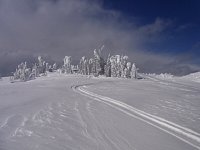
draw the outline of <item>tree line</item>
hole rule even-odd
[[[109,54],[105,60],[102,56],[102,48],[98,50],[96,48],[93,53],[93,57],[92,58],[88,58],[84,56],[80,58],[79,64],[75,65],[72,64],[72,57],[70,56],[65,56],[63,60],[63,65],[59,68],[56,63],[52,64],[52,65],[47,62],[40,56],[39,55],[36,63],[35,63],[30,67],[28,67],[26,62],[23,62],[19,64],[16,68],[15,73],[14,71],[13,76],[10,77],[11,82],[18,80],[22,81],[26,81],[34,79],[41,76],[46,76],[48,72],[53,72],[58,71],[59,73],[72,74],[76,74],[89,75],[98,76],[103,75],[107,77],[131,78],[136,79],[137,79],[137,69],[135,63],[128,61],[128,56],[118,55],[111,55]]]

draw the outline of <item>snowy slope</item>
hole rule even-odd
[[[200,82],[200,72],[195,72],[197,73],[194,73],[187,75],[181,78],[188,80],[195,81],[196,82]]]
[[[9,83],[9,79],[4,77],[0,84],[0,150],[7,150],[13,149],[18,150],[41,149],[39,150],[62,149],[83,149],[87,150],[102,149],[120,149],[165,150],[179,150],[199,149],[200,143],[200,105],[199,98],[200,96],[199,83],[193,84],[193,81],[179,78],[167,79],[163,80],[159,78],[151,76],[147,79],[137,80],[106,78],[89,78],[85,76],[80,76],[60,75],[56,74],[49,74],[48,77],[42,77],[32,81],[24,82]]]

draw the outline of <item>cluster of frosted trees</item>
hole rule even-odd
[[[134,63],[129,62],[128,60],[128,56],[112,55],[114,56],[108,55],[108,56],[106,60],[103,58],[101,53],[102,49],[96,50],[95,48],[93,58],[89,58],[89,59],[84,56],[80,59],[80,61],[78,65],[72,65],[72,60],[71,56],[65,56],[64,59],[64,63],[62,67],[58,69],[60,73],[73,74],[91,75],[95,76],[104,75],[107,77],[112,77],[133,78],[137,78],[137,69]],[[50,65],[46,62],[45,62],[41,56],[39,56],[37,62],[33,65],[30,67],[28,67],[26,62],[23,62],[17,66],[17,67],[11,78],[11,82],[15,80],[25,81],[33,79],[37,78],[35,77],[43,76],[47,75],[47,72],[52,72],[57,70],[57,66],[56,63],[52,65]]]
[[[97,51],[95,48],[94,53],[94,57],[89,59],[84,56],[80,59],[80,61],[79,65],[73,66],[75,65],[71,65],[72,59],[71,61],[71,56],[65,56],[64,60],[64,64],[62,68],[62,72],[70,74],[77,73],[85,75],[93,75],[95,76],[104,75],[107,77],[113,77],[132,78],[137,78],[137,69],[134,63],[129,62],[128,60],[128,56],[124,56],[116,55],[111,56],[109,55],[105,61],[101,55],[101,50]]]
[[[131,78],[137,78],[137,69],[135,65],[135,63],[132,63],[128,61],[128,56],[125,56],[116,55],[112,56],[109,56],[107,59],[105,67],[105,75],[109,77],[114,77]]]
[[[46,75],[49,70],[50,72],[57,69],[56,67],[57,67],[55,63],[53,66],[52,66],[45,62],[41,56],[38,57],[38,62],[33,65],[30,67],[28,67],[26,62],[22,62],[22,63],[18,65],[10,80],[11,80],[12,83],[15,80],[25,81],[29,80],[34,79],[37,77],[44,75]]]
[[[78,65],[72,65],[72,61],[71,56],[65,56],[64,60],[64,64],[60,70],[61,73],[65,73],[70,74],[78,73],[79,67]]]

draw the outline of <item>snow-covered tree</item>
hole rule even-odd
[[[94,73],[98,75],[103,75],[104,73],[104,67],[105,63],[104,60],[101,55],[101,50],[99,50],[99,53],[95,48],[94,53],[94,65],[95,69],[94,67]]]
[[[71,66],[72,59],[71,56],[65,56],[64,61],[64,67],[65,73],[70,74],[72,73]]]
[[[80,66],[79,69],[80,69],[80,73],[84,75],[89,75],[90,73],[89,63],[88,59],[84,56],[83,56],[80,61],[79,66]]]
[[[38,70],[39,74],[45,75],[46,73],[46,63],[41,56],[38,56]]]
[[[138,68],[137,70],[135,63],[132,64],[131,73],[131,78],[137,79],[137,72]]]
[[[63,66],[62,67],[58,69],[60,73],[69,73],[67,74],[79,73],[85,75],[91,75],[91,74],[95,76],[101,75],[105,75],[107,77],[114,77],[133,78],[137,78],[137,70],[138,70],[135,65],[135,63],[128,62],[128,56],[118,55],[114,55],[112,56],[109,54],[106,61],[105,62],[102,56],[102,51],[104,47],[103,45],[101,48],[97,50],[95,49],[93,54],[93,58],[88,59],[84,55],[80,60],[80,61],[79,65],[73,65],[71,64],[72,60],[71,56],[65,56],[63,60],[64,62]],[[25,62],[22,63],[17,66],[16,70],[13,74],[12,80],[19,80],[26,81],[40,76],[41,75],[46,75],[48,71],[49,72],[52,72],[57,70],[57,64],[55,63],[52,65],[47,62],[45,62],[41,56],[38,56],[38,62],[36,63],[30,68],[27,67],[27,63]]]
[[[52,68],[54,72],[55,71],[57,70],[57,65],[58,64],[54,63]]]
[[[126,77],[125,72],[125,70],[127,66],[128,56],[122,56],[121,59],[121,77],[125,77],[124,78]]]
[[[131,62],[127,62],[127,66],[125,70],[125,77],[127,78],[131,78],[131,71],[132,63]]]
[[[39,72],[36,62],[32,67],[32,78],[35,78],[39,76]]]
[[[18,66],[16,69],[16,70],[13,74],[13,80],[17,80],[26,81],[32,79],[32,69],[27,67],[27,63],[25,62],[23,63],[22,63],[19,65]]]
[[[111,69],[111,77],[117,77],[118,68],[117,65],[117,57],[116,56],[112,56],[110,57]]]
[[[111,77],[111,67],[110,54],[109,54],[107,58],[107,60],[105,66],[105,70],[104,68],[105,72],[106,77]]]

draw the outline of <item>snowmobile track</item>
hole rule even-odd
[[[87,84],[85,85],[80,85],[72,86],[73,91],[90,98],[97,101],[101,102],[110,106],[130,116],[146,123],[166,133],[171,135],[188,144],[196,149],[198,149],[200,150],[200,133],[198,133],[190,129],[186,128],[174,123],[164,119],[150,114],[133,107],[129,105],[118,100],[113,99],[108,97],[96,94],[85,89],[83,88],[91,84]]]

